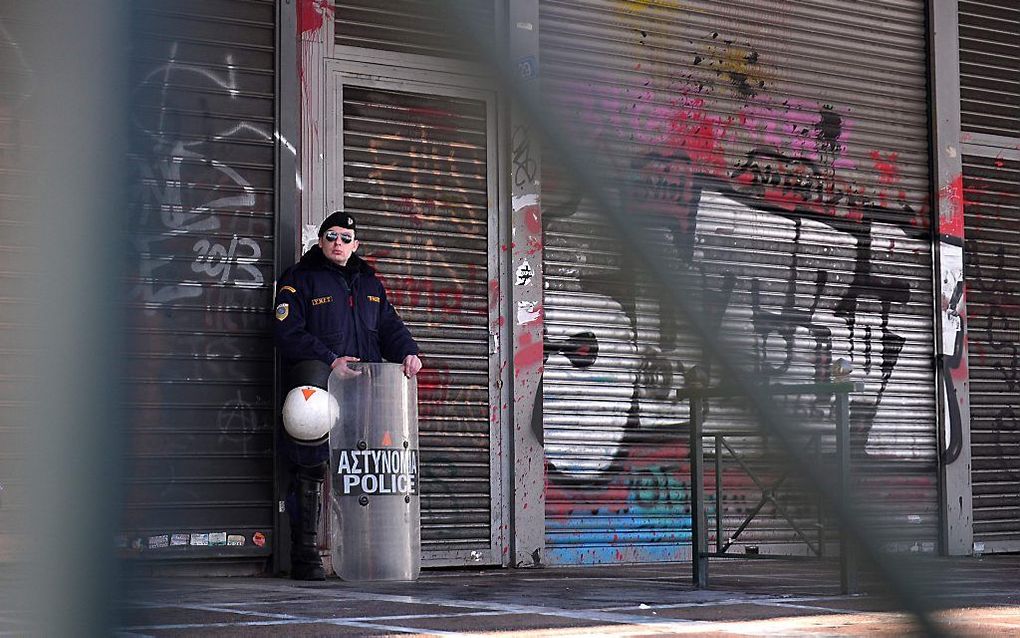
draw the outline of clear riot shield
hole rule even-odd
[[[330,403],[330,527],[333,569],[341,579],[349,581],[385,580],[414,580],[419,576],[421,562],[417,392],[416,380],[404,378],[401,365],[389,363],[363,363],[350,366],[362,374],[349,378],[341,378],[335,373],[329,376],[328,391],[337,401]]]

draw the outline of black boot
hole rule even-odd
[[[296,516],[292,516],[291,538],[292,542],[291,557],[291,578],[297,580],[325,580],[326,576],[318,549],[317,537],[322,501],[322,493],[325,474],[325,466],[308,468],[300,468],[296,475],[297,507]]]

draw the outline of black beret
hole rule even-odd
[[[334,226],[345,228],[356,231],[356,220],[350,215],[342,211],[335,211],[325,218],[319,228],[318,235],[320,237],[330,228]]]

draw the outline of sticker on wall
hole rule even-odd
[[[266,536],[261,532],[255,532],[252,537],[252,542],[255,546],[260,547],[264,547],[266,540]]]
[[[965,290],[963,247],[947,241],[941,241],[940,245],[942,272],[942,282],[941,286],[943,322],[942,327],[942,343],[943,351],[947,357],[952,357],[956,354],[957,338],[963,327],[963,319],[960,312]]]
[[[189,534],[185,533],[176,533],[171,536],[170,543],[171,546],[184,546],[188,545],[189,541]]]
[[[519,301],[518,304],[517,320],[519,325],[523,325],[537,320],[540,315],[540,311],[537,306],[537,302]]]
[[[209,539],[209,533],[192,533],[190,539],[190,544],[193,546],[207,546],[210,544]]]
[[[529,284],[534,276],[534,272],[532,267],[526,258],[521,265],[517,269],[515,283],[518,286],[525,286]]]
[[[209,546],[222,546],[226,545],[227,540],[227,536],[226,532],[218,532],[214,533],[209,533]]]
[[[165,535],[150,536],[147,540],[147,544],[149,549],[165,548],[169,546],[169,536],[164,534]]]
[[[227,536],[226,541],[227,546],[244,546],[246,538],[242,535],[236,534],[232,534]]]

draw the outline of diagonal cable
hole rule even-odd
[[[870,563],[903,608],[914,615],[925,635],[944,635],[946,631],[929,616],[931,608],[921,583],[910,577],[911,566],[904,558],[881,550],[881,539],[862,524],[863,516],[860,508],[839,498],[831,486],[831,468],[823,467],[798,449],[792,436],[796,419],[779,408],[761,385],[752,381],[744,371],[748,358],[716,335],[700,312],[685,302],[689,289],[683,286],[677,272],[666,266],[670,261],[657,246],[656,231],[645,227],[624,211],[605,188],[613,176],[601,170],[568,134],[569,129],[559,117],[541,103],[536,92],[523,87],[515,74],[515,67],[491,36],[463,16],[471,14],[464,9],[471,4],[461,0],[436,3],[450,24],[459,25],[465,47],[472,49],[473,57],[489,68],[493,77],[528,121],[531,128],[556,156],[564,172],[612,226],[625,249],[652,278],[662,292],[663,299],[685,320],[696,338],[713,353],[715,369],[726,383],[741,393],[749,409],[763,428],[778,440],[794,471],[815,487],[830,504],[843,530],[857,546],[859,555]]]

